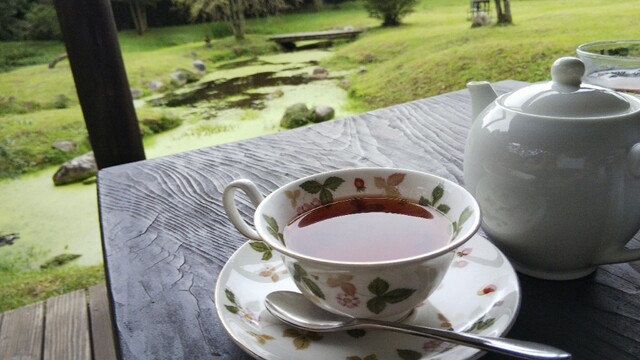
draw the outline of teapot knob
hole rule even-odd
[[[553,64],[551,70],[551,74],[554,85],[558,86],[568,91],[574,91],[579,89],[581,84],[581,80],[585,72],[585,65],[581,60],[575,57],[563,57],[556,60]]]

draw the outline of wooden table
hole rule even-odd
[[[98,173],[98,193],[107,277],[114,318],[116,342],[121,359],[249,359],[224,330],[216,314],[213,296],[217,276],[227,260],[246,240],[228,221],[221,204],[221,194],[226,184],[237,178],[252,178],[265,194],[294,179],[321,171],[350,167],[374,166],[418,169],[463,183],[462,156],[469,125],[470,99],[467,90],[447,94],[378,110],[343,119],[253,139],[105,169]],[[640,359],[640,262],[601,266],[592,276],[578,280],[558,282],[538,280],[520,274],[523,299],[520,314],[509,336],[551,344],[573,353],[575,359]],[[526,85],[520,82],[505,81],[495,85],[498,92],[505,92]],[[245,202],[240,211],[250,215],[252,208]],[[640,243],[636,237],[629,245],[637,247]],[[492,360],[503,357],[488,355]]]

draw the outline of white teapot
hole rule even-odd
[[[482,211],[483,228],[490,238],[507,256],[518,271],[539,278],[560,280],[577,278],[588,275],[600,264],[623,262],[640,259],[640,249],[629,250],[624,246],[640,229],[640,98],[580,82],[584,72],[584,65],[578,58],[566,57],[556,60],[551,69],[552,81],[537,83],[498,97],[488,82],[472,82],[467,85],[472,97],[473,122],[465,148],[464,163],[465,186],[476,198]]]

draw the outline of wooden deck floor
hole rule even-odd
[[[41,360],[115,360],[116,356],[114,347],[112,326],[105,284],[103,283],[85,290],[80,290],[59,296],[0,314],[0,359]]]

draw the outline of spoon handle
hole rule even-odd
[[[507,338],[491,337],[476,335],[468,333],[462,333],[441,329],[424,327],[406,324],[389,322],[374,320],[367,320],[365,321],[358,321],[354,327],[365,327],[390,330],[409,334],[431,338],[503,354],[524,359],[571,359],[571,354],[557,348],[543,344]]]

